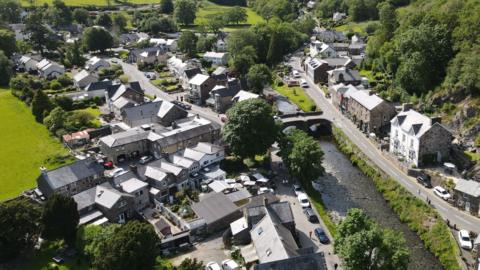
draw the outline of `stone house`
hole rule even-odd
[[[367,90],[360,90],[352,93],[348,101],[348,108],[347,113],[354,123],[356,123],[360,130],[366,133],[381,133],[383,132],[388,133],[390,121],[396,114],[395,108],[391,103],[387,102],[376,95]]]
[[[331,69],[328,65],[328,63],[322,60],[315,58],[307,58],[304,63],[304,67],[307,77],[311,79],[315,83],[319,83],[326,84],[328,81],[328,76],[327,71]]]
[[[188,114],[185,110],[168,101],[164,100],[157,100],[159,101],[150,102],[142,104],[137,106],[131,107],[126,108],[122,110],[121,115],[122,121],[126,124],[131,127],[135,127],[147,124],[156,123],[165,126],[169,126],[175,121],[186,117]]]
[[[130,51],[126,60],[127,63],[145,64],[166,63],[168,59],[168,55],[166,51],[166,50],[156,47],[150,47],[148,48],[144,48],[134,49]]]
[[[346,68],[342,67],[344,68],[339,68],[328,71],[328,85],[330,86],[342,83],[345,84],[359,85],[361,82],[361,78],[359,73],[357,70],[353,70]]]
[[[454,189],[453,195],[454,203],[457,207],[468,212],[473,215],[478,216],[480,215],[480,182],[475,181],[471,180],[459,179]]]
[[[206,102],[207,105],[212,107],[214,111],[222,113],[228,110],[231,106],[233,104],[232,99],[241,89],[240,82],[238,79],[228,79],[226,85],[216,85],[210,92],[210,98],[207,99]]]
[[[109,221],[122,224],[124,223],[129,219],[133,217],[134,209],[134,196],[121,192],[114,188],[110,184],[106,183],[105,184],[97,186],[96,191],[95,203],[97,207]]]
[[[120,184],[120,190],[125,193],[129,194],[133,196],[134,208],[136,211],[140,211],[147,207],[149,203],[149,184],[136,178],[132,178],[126,181],[125,181]]]
[[[439,162],[448,158],[451,148],[451,144],[453,137],[451,133],[441,123],[440,118],[430,118],[415,111],[410,109],[410,106],[404,105],[403,111],[391,120],[390,141],[389,151],[410,164],[417,166],[433,162]]]
[[[121,108],[118,110],[114,110],[114,102],[115,102],[123,97],[123,102],[120,102],[124,105],[128,103],[133,104],[140,104],[144,102],[144,92],[139,83],[137,82],[131,82],[127,84],[117,84],[110,86],[108,86],[105,92],[105,97],[107,106],[111,112],[113,112],[117,117],[121,118]]]
[[[189,85],[188,89],[189,93],[187,98],[193,103],[199,105],[204,104],[208,97],[210,92],[214,87],[216,83],[214,79],[207,75],[201,74],[196,74],[193,78],[189,80],[188,85]]]
[[[104,167],[92,158],[87,158],[87,159],[75,161],[74,163],[63,166],[53,170],[46,170],[43,166],[41,169],[41,174],[37,179],[37,184],[39,189],[47,198],[52,196],[54,194],[60,194],[66,196],[71,196],[93,187],[105,181],[104,174]]]
[[[19,60],[17,62],[17,66],[20,70],[21,69],[25,70],[25,72],[29,72],[37,70],[37,67],[38,61],[29,56],[23,55],[25,56],[21,56]]]

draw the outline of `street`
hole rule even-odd
[[[325,97],[322,90],[308,78],[302,70],[300,62],[301,58],[297,53],[289,60],[292,67],[300,72],[301,77],[307,81],[309,87],[305,89],[306,92],[323,112],[323,116],[328,119],[343,131],[353,143],[357,145],[362,151],[371,160],[380,168],[396,180],[411,193],[424,200],[430,199],[432,206],[437,209],[441,216],[446,220],[448,219],[452,225],[456,224],[457,228],[464,229],[478,233],[480,232],[480,219],[458,209],[454,207],[440,198],[433,194],[432,189],[427,189],[417,183],[415,179],[408,176],[404,173],[391,162],[385,158],[379,149],[348,119],[335,108]]]

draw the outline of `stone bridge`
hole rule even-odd
[[[298,112],[293,114],[286,114],[278,116],[277,120],[282,123],[282,131],[284,132],[293,127],[303,130],[307,132],[312,135],[318,135],[316,136],[325,135],[331,135],[332,122],[330,118],[321,112]]]

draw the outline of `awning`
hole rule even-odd
[[[256,250],[253,244],[251,244],[241,248],[241,253],[245,261],[245,263],[249,263],[254,262],[259,260]]]
[[[90,222],[95,220],[101,217],[103,217],[103,215],[100,211],[96,210],[91,212],[90,212],[82,216],[79,221],[79,225],[84,225],[82,224],[90,223]]]
[[[230,185],[228,184],[224,181],[220,181],[216,180],[209,184],[208,187],[213,190],[213,191],[218,193],[230,188]]]

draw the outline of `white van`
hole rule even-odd
[[[240,270],[240,266],[234,261],[232,259],[229,259],[222,261],[222,266],[223,270]]]

